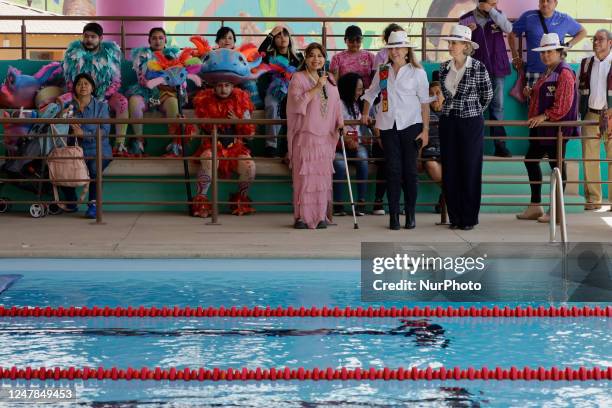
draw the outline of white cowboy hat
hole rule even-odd
[[[550,50],[563,49],[569,48],[561,44],[557,33],[549,33],[543,35],[540,41],[540,47],[532,49],[532,51],[539,52]]]
[[[387,43],[384,48],[415,48],[416,46],[409,42],[408,35],[405,31],[396,31],[391,33],[388,39]]]
[[[475,42],[471,41],[472,36],[472,32],[470,28],[466,26],[460,25],[456,25],[452,27],[450,35],[445,37],[441,37],[442,40],[451,41],[456,41],[469,42],[475,50],[479,48],[479,45]]]

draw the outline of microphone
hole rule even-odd
[[[325,74],[325,71],[322,69],[318,69],[317,72],[320,78],[321,77]],[[323,95],[325,99],[328,99],[325,86],[323,86],[322,91],[323,91]]]

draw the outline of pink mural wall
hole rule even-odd
[[[98,16],[115,16],[119,15],[126,16],[164,16],[165,4],[165,0],[148,0],[144,1],[138,0],[105,0],[96,2],[96,10]],[[126,33],[147,33],[152,28],[158,26],[163,26],[163,21],[153,21],[131,22],[129,21],[124,23]],[[129,49],[147,44],[147,34],[140,36],[126,36],[126,55],[129,55]],[[121,29],[121,23],[113,21],[100,21],[103,27],[105,32],[119,33]],[[104,38],[113,40],[120,44],[120,36],[115,36],[109,35]]]

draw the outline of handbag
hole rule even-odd
[[[517,72],[517,79],[515,83],[509,92],[510,96],[514,97],[519,103],[525,103],[527,100],[523,93],[523,89],[525,88],[526,84],[526,75],[523,69]],[[539,20],[542,27],[544,33],[547,34],[549,33],[548,27],[546,25],[544,17],[540,11],[538,11]]]
[[[526,75],[523,69],[517,71],[517,79],[515,83],[508,94],[513,97],[521,104],[526,103],[527,99],[524,94],[523,91],[526,85]]]
[[[49,171],[49,178],[53,186],[54,196],[55,201],[59,201],[59,195],[57,189],[58,186],[69,187],[84,187],[78,201],[83,201],[83,200],[89,189],[90,178],[89,173],[84,157],[83,149],[79,146],[75,137],[75,146],[68,146],[62,139],[57,146],[58,138],[52,137],[55,146],[47,156],[47,163]],[[54,136],[57,133],[52,125],[51,131]],[[64,205],[60,204],[61,209],[65,209]]]

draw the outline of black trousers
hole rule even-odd
[[[414,213],[416,204],[417,194],[417,161],[418,151],[415,143],[415,139],[422,131],[423,126],[419,123],[398,131],[395,124],[392,129],[386,130],[381,130],[381,136],[383,147],[386,166],[387,194],[390,214],[400,214],[400,200],[401,192],[403,189],[404,195],[404,203],[406,213]]]
[[[553,169],[557,166],[557,145],[548,141],[535,140],[531,140],[526,154],[524,159],[542,159],[548,156],[550,168]],[[536,161],[532,162],[526,160],[525,164],[530,182],[542,182],[542,173],[540,163]],[[541,195],[542,185],[540,184],[530,184],[531,192],[531,203],[541,203],[542,199]],[[566,171],[565,161],[563,161],[562,171],[563,189],[565,189]],[[562,143],[562,157],[565,158],[567,140]],[[535,131],[529,133],[535,135]]]
[[[467,118],[462,118],[451,116],[441,116],[439,125],[443,188],[451,224],[459,226],[470,226],[477,225],[481,199],[482,171],[484,136],[484,120],[482,116]]]

